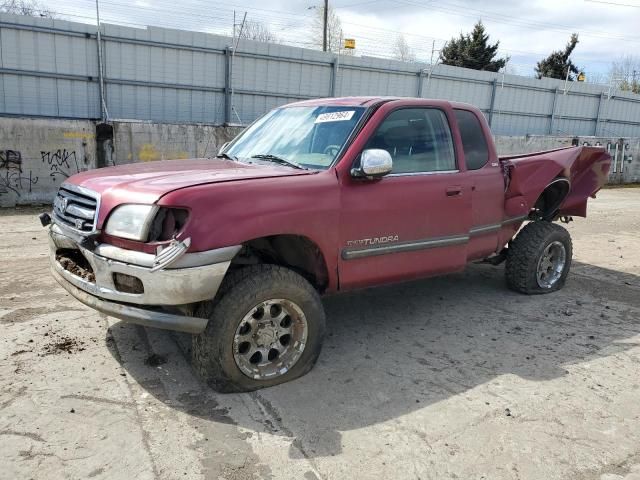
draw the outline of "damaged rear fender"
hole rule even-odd
[[[586,206],[588,198],[593,196],[607,181],[611,160],[610,156],[604,149],[597,147],[569,147],[561,149],[525,155],[505,157],[499,158],[504,169],[506,190],[505,197],[505,210],[507,216],[527,215],[535,208],[542,207],[541,211],[546,215],[586,216]]]

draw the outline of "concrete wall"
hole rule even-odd
[[[503,155],[534,152],[571,146],[576,138],[579,145],[604,146],[612,156],[612,164],[609,177],[609,183],[635,183],[640,182],[640,138],[595,137],[591,136],[578,137],[564,136],[495,136],[494,138],[499,155]]]
[[[243,128],[190,124],[186,125],[132,122],[113,122],[113,141],[114,149],[111,164],[130,163],[169,159],[201,158],[215,155],[223,144],[237,135]],[[107,160],[106,165],[111,163]]]
[[[0,118],[0,207],[51,202],[61,182],[77,172],[104,166],[169,159],[197,158],[215,155],[221,146],[240,132],[242,128],[194,124],[170,124],[139,122],[113,122],[109,125],[80,120],[60,120]],[[609,179],[610,183],[625,183],[640,182],[640,138],[623,139],[604,137],[577,137],[578,144],[602,145],[609,149],[614,161]],[[562,136],[496,136],[495,140],[499,154],[525,153],[570,146],[576,137]]]
[[[65,178],[80,171],[96,168],[96,156],[95,127],[93,122],[80,120],[55,120],[0,118],[0,206],[8,206],[51,202],[58,187]]]

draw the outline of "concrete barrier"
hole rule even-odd
[[[200,158],[214,156],[223,144],[236,136],[243,129],[239,127],[229,127],[195,124],[166,124],[143,122],[113,122],[113,164],[144,162],[168,159]]]
[[[25,205],[43,203],[50,203],[59,186],[67,177],[84,170],[96,168],[96,154],[95,125],[92,121],[0,118],[0,206]]]
[[[168,124],[128,121],[115,121],[105,124],[86,121],[47,119],[0,118],[0,207],[51,202],[60,184],[69,176],[81,171],[105,166],[170,159],[193,158],[214,156],[223,144],[239,133],[243,128],[196,124]],[[640,138],[628,138],[551,136],[496,136],[495,140],[499,154],[527,153],[579,144],[600,145],[609,150],[613,159],[609,183],[625,183],[640,182]]]
[[[8,118],[0,118],[0,207],[51,203],[60,184],[68,177],[81,171],[113,165],[169,159],[206,157],[215,155],[221,146],[240,132],[242,128],[194,124],[166,124],[118,121],[106,125],[90,121]]]
[[[575,145],[601,146],[609,151],[612,158],[612,164],[609,176],[609,183],[616,184],[640,182],[640,138],[595,137],[591,136],[576,137],[568,136],[541,136],[530,135],[526,136],[498,136],[494,138],[499,155],[505,155],[523,153],[529,153]]]

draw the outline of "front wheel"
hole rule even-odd
[[[192,355],[193,365],[201,377],[216,390],[226,392],[250,391],[290,381],[305,374],[312,368],[320,353],[325,327],[325,315],[318,293],[306,279],[289,269],[274,265],[259,265],[240,269],[230,273],[223,283],[220,294],[215,304],[211,302],[202,303],[196,315],[210,318],[207,327],[202,334],[194,336]]]
[[[527,224],[517,235],[508,248],[506,264],[506,278],[508,286],[515,291],[528,294],[537,294],[553,292],[562,288],[569,273],[572,259],[572,244],[570,236],[567,230],[559,225],[544,221],[538,221]]]

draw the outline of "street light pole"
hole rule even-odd
[[[327,39],[328,17],[328,0],[324,0],[323,21],[323,51],[327,52]]]

